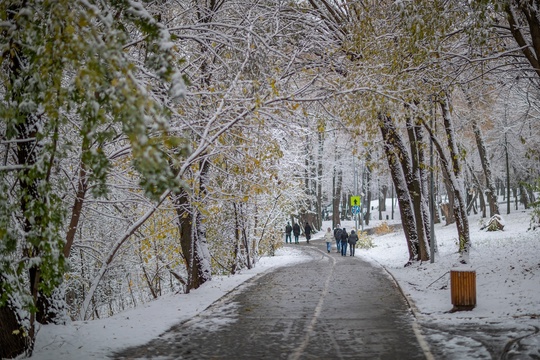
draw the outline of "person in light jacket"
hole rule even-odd
[[[334,236],[330,227],[329,228],[328,226],[327,231],[324,236],[326,242],[327,248],[327,252],[330,253],[331,251],[331,247],[332,243],[334,240]]]
[[[356,244],[359,239],[357,234],[356,234],[354,230],[351,230],[351,233],[348,238],[348,241],[350,249],[350,256],[355,256],[355,250]]]

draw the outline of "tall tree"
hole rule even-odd
[[[439,101],[442,112],[442,118],[444,126],[444,131],[443,135],[446,140],[448,152],[445,151],[442,143],[438,140],[430,126],[424,121],[424,125],[430,134],[432,140],[439,155],[443,170],[451,186],[454,197],[453,213],[456,221],[457,231],[458,229],[460,261],[464,263],[469,263],[470,238],[469,223],[466,208],[466,202],[464,181],[461,156],[457,145],[449,100],[446,94],[443,94]]]
[[[114,136],[113,128],[120,128],[129,140],[136,165],[142,176],[141,182],[150,195],[174,185],[173,174],[161,168],[167,162],[159,148],[149,141],[151,126],[156,130],[165,128],[166,116],[157,100],[146,96],[153,91],[149,83],[142,85],[135,76],[134,64],[124,50],[129,35],[122,23],[138,29],[148,47],[146,68],[162,91],[171,90],[173,97],[179,94],[174,86],[165,85],[177,74],[173,66],[171,52],[167,47],[168,33],[136,2],[93,5],[87,2],[60,1],[56,2],[7,1],[0,4],[0,17],[5,25],[2,32],[3,56],[1,60],[3,100],[0,104],[0,117],[4,119],[2,139],[13,145],[6,148],[6,160],[13,165],[14,172],[0,172],[2,184],[10,184],[9,196],[0,203],[3,210],[14,210],[17,216],[2,219],[6,232],[7,247],[1,247],[0,314],[9,326],[1,327],[2,338],[23,336],[25,341],[1,347],[2,357],[12,357],[24,352],[31,353],[35,333],[34,329],[36,313],[40,321],[48,321],[47,298],[61,283],[65,263],[63,234],[66,212],[61,196],[62,181],[54,171],[66,156],[66,150],[74,145],[60,136],[73,115],[77,119],[83,144],[101,142]],[[96,195],[106,194],[105,178],[110,164],[104,153],[97,150],[85,153],[82,160],[87,171],[91,171],[93,190]],[[106,19],[114,12],[122,21],[113,24]],[[16,211],[12,204],[21,204]]]
[[[383,139],[385,139],[384,146],[384,152],[387,158],[388,163],[400,206],[399,207],[408,249],[409,253],[409,260],[407,264],[410,264],[417,259],[420,254],[420,250],[418,234],[416,230],[416,224],[413,200],[408,189],[406,177],[403,166],[401,164],[402,159],[406,150],[392,120],[386,116],[380,114],[380,128]],[[404,168],[408,170],[410,166]]]

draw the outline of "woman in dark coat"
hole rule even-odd
[[[359,239],[357,234],[356,234],[354,230],[351,230],[351,233],[348,238],[348,242],[350,247],[350,256],[354,256],[355,252],[355,248],[356,244]]]
[[[309,239],[310,241],[312,229],[308,223],[306,222],[304,229],[305,234],[308,245],[309,243]]]

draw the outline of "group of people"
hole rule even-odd
[[[294,222],[292,226],[291,227],[290,222],[287,222],[287,224],[285,228],[285,239],[286,243],[292,243],[291,233],[294,237],[295,244],[299,244],[299,238],[301,231],[300,227],[298,223]],[[304,231],[308,245],[311,238],[312,229],[310,225],[306,222],[305,226],[304,227]]]
[[[331,245],[334,240],[336,242],[337,252],[342,254],[340,256],[347,256],[347,247],[349,247],[350,256],[355,256],[355,252],[356,244],[359,238],[355,231],[352,229],[350,234],[347,233],[346,228],[341,228],[339,223],[332,233],[332,229],[329,227],[325,235],[325,239],[327,246],[327,250],[329,254],[331,250]]]
[[[331,252],[332,242],[335,241],[337,248],[337,252],[343,256],[347,256],[347,248],[349,245],[349,252],[350,256],[355,256],[355,250],[356,244],[359,239],[355,231],[353,229],[349,235],[345,228],[341,228],[339,224],[338,224],[334,231],[329,227],[328,227],[324,237],[326,242],[328,254]],[[299,238],[301,231],[299,224],[294,221],[292,227],[288,221],[285,230],[285,242],[293,244],[291,235],[294,235],[295,244],[299,243],[298,237]],[[307,222],[304,227],[304,231],[308,245],[311,238],[312,228]]]

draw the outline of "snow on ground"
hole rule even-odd
[[[439,224],[435,227],[438,247],[434,263],[416,263],[408,267],[402,266],[407,262],[408,254],[402,230],[382,236],[372,237],[375,247],[368,250],[357,249],[357,254],[369,261],[385,268],[396,280],[404,293],[411,301],[416,314],[419,318],[439,323],[474,322],[481,324],[497,322],[512,326],[518,323],[524,327],[537,328],[540,315],[540,232],[527,232],[530,215],[524,212],[515,212],[505,217],[505,231],[493,232],[480,231],[479,218],[470,217],[472,246],[470,264],[466,266],[457,263],[457,233],[454,225],[446,226]],[[308,260],[308,256],[291,246],[277,250],[277,256],[262,258],[255,268],[230,277],[217,277],[191,293],[164,297],[106,319],[82,322],[76,321],[64,326],[56,325],[42,326],[39,331],[32,359],[104,359],[112,352],[126,347],[143,344],[161,334],[173,325],[191,318],[202,311],[215,301],[248,279],[277,267]],[[477,307],[472,311],[450,313],[451,306],[449,271],[458,269],[475,270],[477,285]],[[538,354],[540,347],[539,335],[522,340]],[[341,224],[349,230],[355,226],[353,221]],[[314,235],[314,240],[322,237],[322,231]],[[369,227],[378,225],[381,221],[372,221]],[[330,222],[325,222],[323,228],[328,226]]]
[[[357,250],[358,254],[372,262],[383,266],[398,283],[403,292],[412,302],[416,315],[421,321],[435,323],[439,326],[476,323],[481,328],[497,326],[502,329],[515,329],[516,335],[508,334],[513,338],[527,334],[532,334],[522,341],[533,355],[529,358],[537,358],[540,354],[540,337],[538,333],[540,312],[540,231],[528,232],[530,213],[520,211],[503,216],[505,226],[503,231],[489,232],[481,230],[481,220],[479,216],[470,216],[470,232],[472,245],[469,265],[463,265],[458,262],[458,238],[455,224],[447,226],[436,224],[435,229],[438,252],[435,256],[434,263],[416,263],[407,267],[403,267],[407,260],[407,250],[402,231],[373,238],[375,247],[368,250]],[[477,306],[471,311],[452,312],[450,274],[452,270],[476,271],[476,292]]]
[[[408,267],[403,266],[408,259],[402,231],[374,238],[375,248],[357,251],[364,257],[385,267],[394,277],[405,292],[411,296],[422,313],[430,314],[438,312],[445,313],[452,308],[450,301],[450,270],[476,271],[478,304],[473,313],[463,313],[468,317],[472,315],[483,318],[525,318],[531,315],[540,316],[540,232],[527,232],[529,221],[529,215],[523,212],[507,215],[504,231],[488,232],[479,230],[478,222],[471,217],[471,241],[470,264],[464,265],[458,263],[457,231],[455,225],[445,226],[437,223],[435,229],[438,252],[435,256],[435,263],[416,263]],[[447,317],[456,318],[453,313]]]

